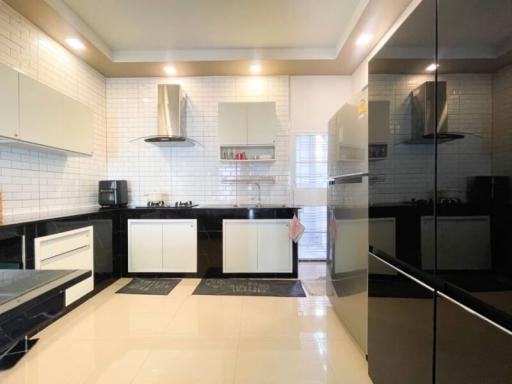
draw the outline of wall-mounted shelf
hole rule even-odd
[[[253,177],[244,177],[238,178],[234,177],[228,178],[224,178],[222,179],[222,183],[231,184],[250,184],[254,183],[265,184],[275,184],[276,180],[274,176],[255,176]]]
[[[221,162],[234,162],[238,163],[259,162],[271,162],[275,161],[275,146],[272,144],[266,144],[256,145],[221,145],[219,151],[219,158]],[[246,159],[235,159],[237,154],[245,154]]]
[[[276,160],[274,159],[249,159],[245,160],[225,159],[220,159],[221,162],[232,163],[264,163],[273,162]]]

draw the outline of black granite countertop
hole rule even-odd
[[[173,207],[166,208],[144,207],[139,207],[131,206],[120,208],[108,208],[94,207],[61,211],[44,214],[40,214],[36,216],[32,215],[24,215],[18,216],[14,219],[8,219],[1,223],[0,224],[0,228],[31,223],[35,223],[54,219],[69,218],[71,219],[76,216],[107,212],[138,210],[167,210],[172,211],[179,210],[183,211],[190,210],[196,210],[200,211],[205,210],[257,210],[280,209],[287,209],[298,210],[303,208],[299,206],[273,205],[262,205],[260,208],[252,205],[244,205],[236,206],[227,204],[225,205],[201,205],[194,207],[181,207],[177,208]]]
[[[237,205],[229,204],[221,205],[223,204],[210,205],[206,204],[204,205],[200,205],[193,207],[137,207],[131,206],[123,209],[141,209],[174,210],[196,210],[219,209],[225,209],[242,210],[255,209],[259,210],[264,209],[300,209],[303,207],[297,206],[291,206],[275,204],[264,204],[260,206],[252,205]]]

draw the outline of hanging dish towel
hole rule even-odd
[[[305,227],[301,223],[296,214],[291,221],[289,231],[289,237],[296,243],[299,241],[303,234],[305,230]]]

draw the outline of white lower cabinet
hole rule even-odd
[[[128,272],[151,273],[162,272],[197,273],[197,219],[182,219],[155,220],[149,219],[147,220],[128,220]]]
[[[223,220],[223,272],[231,273],[257,272],[258,250],[258,226],[253,224],[250,220],[241,220],[239,221]]]
[[[63,232],[56,234],[36,238],[34,241],[35,263],[35,269],[48,270],[73,270],[77,269],[90,270],[93,275],[65,290],[65,305],[67,306],[89,293],[94,289],[94,249],[93,243],[94,239],[92,226],[82,228]]]
[[[289,236],[289,228],[290,220],[223,220],[223,273],[292,273],[292,245]]]
[[[129,272],[160,272],[162,269],[162,252],[163,248],[162,239],[162,224],[150,221],[138,220],[129,221]]]
[[[163,272],[197,272],[197,235],[196,220],[173,220],[167,221],[162,225],[163,250],[162,267]]]

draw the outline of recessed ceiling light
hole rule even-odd
[[[429,65],[424,69],[427,71],[432,72],[436,70],[439,66],[439,64],[433,63]]]
[[[78,50],[83,50],[86,48],[85,46],[79,39],[75,38],[68,38],[64,41],[72,48]]]
[[[373,36],[372,34],[368,33],[364,33],[360,35],[356,41],[356,44],[359,45],[365,45],[369,43],[372,40]]]
[[[175,75],[177,72],[175,67],[169,65],[164,67],[164,70],[167,75]]]
[[[259,64],[252,64],[250,67],[250,72],[253,74],[257,74],[261,73],[262,69],[262,66]]]

